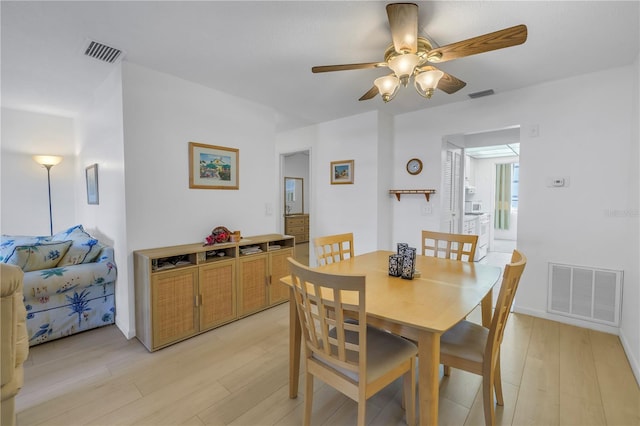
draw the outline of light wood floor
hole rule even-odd
[[[128,342],[114,325],[32,347],[25,369],[25,385],[17,398],[18,425],[256,425],[299,425],[302,421],[302,392],[296,400],[288,399],[288,303],[150,354],[135,338]],[[640,425],[640,394],[618,337],[519,314],[511,314],[502,349],[503,382],[505,405],[497,409],[498,425]],[[440,382],[440,425],[483,425],[480,377],[454,369],[451,376]],[[312,423],[318,425],[353,425],[356,418],[356,404],[317,380]],[[405,425],[401,406],[401,386],[398,380],[368,402],[367,423],[373,425]],[[469,318],[480,320],[475,311]]]

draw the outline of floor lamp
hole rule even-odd
[[[50,226],[50,235],[53,235],[52,216],[51,197],[50,168],[58,164],[62,161],[62,157],[58,156],[37,155],[32,158],[39,164],[40,164],[47,169],[48,191],[49,208]]]

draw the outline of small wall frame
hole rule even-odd
[[[331,161],[331,184],[354,184],[354,160],[344,160],[342,161]]]
[[[193,142],[189,142],[189,188],[206,189],[228,189],[235,190],[239,189],[239,149],[204,144]]]

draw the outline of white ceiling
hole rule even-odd
[[[380,98],[359,102],[358,98],[370,88],[374,79],[385,74],[385,69],[356,70],[318,74],[311,74],[311,66],[380,61],[390,39],[384,2],[360,1],[206,1],[184,2],[152,1],[98,1],[42,2],[2,0],[1,5],[1,82],[2,106],[71,117],[78,113],[92,96],[92,90],[106,78],[113,66],[82,56],[81,48],[87,37],[126,51],[125,60],[270,106],[281,114],[280,130],[334,119],[377,109],[396,114],[458,101],[475,102],[467,97],[469,93],[490,89],[498,93],[549,81],[633,63],[640,50],[639,1],[428,1],[420,2],[419,32],[441,46],[519,24],[527,24],[529,36],[525,44],[440,64],[439,68],[468,83],[465,88],[452,96],[438,90],[431,100],[422,99],[412,88],[404,89],[387,105]]]

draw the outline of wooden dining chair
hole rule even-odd
[[[478,235],[458,234],[429,231],[422,230],[422,254],[426,256],[445,258],[464,261],[473,262],[477,245]]]
[[[318,266],[322,266],[328,264],[337,262],[354,257],[353,242],[353,233],[345,233],[343,234],[339,234],[314,238],[313,242]]]
[[[500,365],[500,347],[513,300],[522,274],[526,264],[526,257],[515,249],[512,255],[511,262],[505,266],[502,282],[490,328],[486,328],[480,325],[464,320],[457,324],[441,336],[440,347],[440,362],[445,366],[460,369],[483,376],[483,398],[485,422],[486,426],[491,426],[495,425],[494,388],[497,405],[504,405],[501,382]],[[447,368],[444,375],[448,375]]]
[[[366,325],[365,288],[365,275],[335,275],[311,269],[288,257],[295,300],[304,342],[304,353],[306,376],[306,383],[304,399],[304,425],[310,425],[313,400],[313,382],[315,376],[358,403],[357,425],[365,425],[366,401],[399,377],[403,377],[403,400],[408,425],[415,424],[415,362],[418,348],[412,342],[387,332]]]

